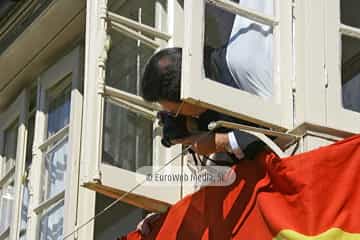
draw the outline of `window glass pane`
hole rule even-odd
[[[12,217],[12,208],[14,200],[14,182],[12,179],[11,182],[7,184],[5,184],[3,188],[0,189],[0,234],[4,232],[10,225]]]
[[[360,28],[360,17],[359,13],[360,7],[360,1],[356,0],[341,0],[341,22],[344,24],[355,27]]]
[[[131,19],[137,21],[141,20],[141,22],[150,26],[154,27],[155,25],[155,6],[156,0],[145,0],[147,1],[139,0],[124,1],[114,0],[110,0],[108,4],[108,9],[113,12],[123,16]]]
[[[252,94],[260,96],[264,98],[271,98],[273,94],[273,27],[255,22],[239,15],[235,15],[211,4],[207,3],[205,11],[205,34],[204,61],[205,75],[209,78],[225,85],[243,90]],[[253,9],[273,16],[273,1],[248,0],[246,1],[240,1],[241,6]]]
[[[3,177],[14,165],[15,167],[16,155],[17,142],[18,128],[18,123],[17,121],[9,127],[5,132],[5,138],[4,136],[5,141],[4,150],[4,162],[1,164],[3,165],[2,169]]]
[[[40,223],[40,240],[58,240],[62,239],[63,232],[64,214],[64,201],[61,201],[60,203],[53,207],[41,216]]]
[[[129,232],[134,230],[137,224],[144,218],[147,213],[144,209],[134,207],[125,203],[120,202],[111,208],[111,211],[107,211],[102,215],[95,219],[94,238],[96,240],[104,240],[115,239],[120,236],[122,236]],[[111,203],[114,199],[109,198],[100,194],[96,194],[96,213],[102,210]]]
[[[119,33],[114,30],[110,30],[112,41],[111,47],[107,64],[106,79],[106,84],[112,87],[114,87],[140,96],[140,82],[143,70],[145,66],[147,59],[152,55],[154,50],[146,46],[138,41],[131,39]]]
[[[65,182],[68,154],[68,138],[66,138],[57,143],[46,153],[45,158],[45,171],[43,185],[43,200],[49,199],[59,193],[65,189]]]
[[[358,112],[360,112],[360,40],[355,38],[343,35],[342,38],[342,102],[344,108]]]
[[[53,94],[50,90],[49,94],[48,117],[48,127],[47,125],[48,133],[48,137],[49,137],[64,127],[69,124],[70,115],[71,87],[72,86],[68,86],[58,95],[54,98],[52,98]]]
[[[118,106],[108,102],[106,102],[105,108],[104,131],[103,162],[109,164],[125,169],[134,171],[139,167],[151,165],[152,161],[152,143],[153,139],[152,137],[153,125],[152,121],[148,120],[137,114]]]
[[[20,234],[19,232],[20,239],[26,239],[26,231],[28,220],[28,212],[30,196],[28,185],[25,185],[23,189],[23,193],[21,210],[20,215]]]

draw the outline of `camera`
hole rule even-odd
[[[162,145],[166,147],[170,147],[174,145],[173,140],[185,138],[202,132],[207,132],[209,123],[220,120],[232,122],[246,125],[255,127],[259,127],[258,125],[244,120],[239,119],[210,110],[203,113],[197,118],[187,116],[179,115],[175,117],[172,113],[167,112],[163,111],[158,112],[158,117],[160,125],[163,127],[163,136],[161,141]],[[243,149],[242,149],[247,159],[253,159],[256,155],[256,154],[264,149],[265,145],[262,141],[256,140]],[[219,133],[227,133],[234,130],[226,128],[218,128],[213,131]],[[269,138],[274,139],[274,136]],[[231,157],[236,158],[235,155]]]
[[[160,125],[163,127],[163,137],[161,141],[165,147],[170,147],[174,144],[172,142],[173,140],[185,138],[199,133],[208,131],[208,124],[213,121],[221,120],[225,120],[219,113],[212,111],[208,110],[197,118],[187,116],[179,115],[175,117],[173,114],[165,111],[158,112],[158,117]],[[228,132],[231,130],[223,128],[220,128],[215,131],[218,132]]]
[[[170,147],[174,144],[172,142],[173,140],[185,138],[195,134],[198,132],[198,124],[195,118],[190,117],[181,115],[174,117],[171,113],[164,111],[160,111],[158,114],[159,123],[163,128],[163,136],[161,142],[164,147]]]

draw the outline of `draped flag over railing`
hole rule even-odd
[[[260,153],[253,161],[245,160],[234,166],[237,176],[236,182],[226,187],[206,187],[186,197],[171,207],[167,212],[150,224],[151,230],[150,234],[144,236],[138,231],[131,232],[126,236],[119,238],[123,240],[154,239],[179,240],[199,239],[204,240],[226,240],[231,239],[254,240],[305,240],[309,239],[328,240],[349,240],[360,239],[360,136],[355,136],[331,145],[290,157],[281,159],[269,152]]]

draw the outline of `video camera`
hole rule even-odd
[[[259,127],[258,125],[253,123],[231,117],[211,110],[207,110],[207,111],[203,113],[197,118],[180,115],[176,117],[171,113],[164,111],[158,112],[159,123],[163,128],[163,136],[161,141],[162,145],[166,147],[170,147],[174,144],[173,140],[185,138],[202,132],[207,132],[209,123],[220,120],[232,122],[246,125],[255,127]],[[264,148],[265,144],[259,140],[250,144],[244,149],[242,149],[247,159],[253,159],[256,154]],[[227,133],[234,130],[226,128],[218,128],[213,132],[220,133]]]
[[[176,117],[170,113],[165,111],[158,112],[158,117],[160,125],[163,127],[163,137],[161,141],[165,147],[170,147],[175,144],[172,143],[173,140],[185,138],[202,132],[207,132],[209,123],[220,120],[234,121],[243,123],[243,121],[217,113],[219,112],[208,110],[197,118],[187,116],[179,115]],[[223,128],[215,129],[215,132],[222,133],[230,132],[230,129]]]

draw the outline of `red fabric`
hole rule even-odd
[[[133,232],[121,238],[122,240],[173,239],[200,239],[204,240],[213,239],[217,240],[240,239],[262,240],[271,239],[284,229],[289,229],[308,236],[320,234],[332,228],[337,227],[347,232],[354,233],[360,233],[360,136],[356,136],[337,143],[308,152],[282,159],[277,158],[273,153],[263,153],[258,155],[255,161],[243,161],[234,167],[237,174],[237,181],[229,187],[206,187],[197,192],[186,197],[171,207],[168,212],[152,225],[151,235],[143,236],[138,232]]]

